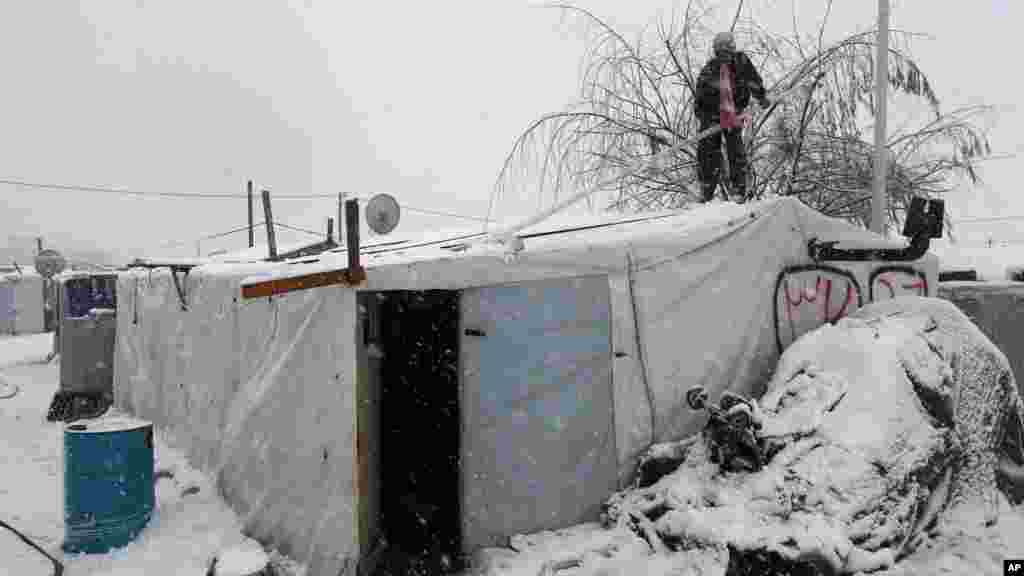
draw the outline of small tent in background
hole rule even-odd
[[[44,295],[44,279],[30,266],[13,265],[0,267],[0,334],[29,334],[45,332]]]

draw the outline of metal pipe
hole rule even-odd
[[[870,226],[872,231],[882,235],[886,233],[887,177],[888,173],[887,158],[887,113],[889,32],[889,0],[878,0],[878,22],[876,68],[875,74],[876,90],[875,98],[876,102],[874,140],[873,192],[872,197]]]

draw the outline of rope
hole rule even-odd
[[[643,343],[641,337],[640,322],[638,316],[638,306],[635,294],[635,286],[634,269],[632,257],[632,250],[627,250],[626,254],[627,264],[626,272],[628,289],[633,318],[634,337],[637,348],[638,363],[647,398],[650,413],[651,429],[650,445],[654,444],[657,437],[657,426],[655,401],[653,389],[650,384],[647,372],[648,368],[643,350]]]

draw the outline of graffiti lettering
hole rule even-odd
[[[774,303],[777,341],[780,351],[803,334],[826,323],[833,323],[862,305],[861,290],[855,278],[849,272],[829,266],[814,265],[810,266],[786,268],[780,276],[777,283]]]
[[[774,315],[778,349],[780,353],[790,344],[802,335],[826,323],[833,323],[864,305],[860,285],[850,272],[829,265],[808,265],[785,268],[780,274],[775,288]],[[890,265],[880,267],[872,271],[869,280],[869,302],[889,299],[905,295],[927,296],[929,286],[925,273],[912,267],[904,265]]]
[[[885,266],[874,270],[871,275],[869,294],[869,298],[871,302],[888,299],[905,295],[926,296],[928,292],[928,283],[926,275],[922,272],[913,268],[905,266]]]

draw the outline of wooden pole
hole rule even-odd
[[[338,225],[338,232],[339,244],[343,237],[343,226],[346,224],[344,208],[344,193],[338,193],[338,215],[337,219]]]
[[[269,257],[271,261],[277,261],[277,250],[273,220],[271,207],[270,192],[264,189],[262,192],[262,198],[265,216],[265,224],[267,232],[267,237],[269,252]]]
[[[248,207],[248,222],[249,244],[250,248],[254,247],[253,198],[253,183],[250,179],[247,183]]]
[[[353,199],[345,202],[346,230],[346,241],[348,260],[348,271],[351,279],[360,276],[362,269],[359,259],[360,255],[359,242],[359,222],[358,199]]]
[[[878,22],[876,68],[875,74],[876,90],[875,97],[876,103],[874,141],[874,171],[870,226],[872,231],[884,235],[886,231],[886,189],[888,168],[887,163],[887,103],[888,81],[889,21],[889,0],[878,0]]]
[[[333,242],[333,238],[334,218],[327,218],[327,242]]]

